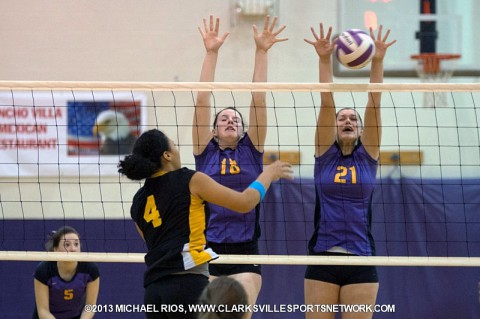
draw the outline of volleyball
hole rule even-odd
[[[372,38],[365,31],[358,29],[350,29],[343,32],[335,41],[334,48],[336,57],[341,64],[350,69],[359,69],[365,67],[372,59],[375,53],[375,44]]]

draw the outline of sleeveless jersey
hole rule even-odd
[[[224,150],[220,149],[217,143],[213,138],[209,143],[204,151],[199,155],[195,155],[196,169],[208,175],[213,179],[222,185],[240,192],[245,190],[258,176],[263,170],[263,154],[256,149],[248,135],[246,133],[234,150],[228,148]],[[209,212],[210,216],[207,231],[207,238],[208,242],[219,243],[243,243],[258,239],[260,235],[259,218],[259,206],[248,213],[243,214],[209,203],[208,204]]]
[[[70,281],[66,281],[61,278],[59,274],[56,261],[45,261],[38,265],[34,274],[35,279],[48,286],[49,292],[49,307],[50,311],[56,318],[65,319],[75,318],[80,316],[84,308],[86,300],[86,288],[88,283],[95,280],[99,277],[99,271],[96,263],[86,262],[78,262],[76,273]],[[37,310],[35,307],[34,318],[38,318]]]
[[[334,247],[341,247],[354,254],[364,256],[375,255],[373,238],[371,234],[371,198],[375,185],[378,162],[367,153],[360,141],[351,155],[343,156],[337,143],[331,146],[327,152],[319,157],[315,158],[315,165],[314,176],[316,192],[315,225],[315,230],[309,244],[310,253],[318,253],[326,251]]]
[[[190,193],[189,183],[195,171],[185,168],[170,172],[161,172],[145,180],[145,184],[138,190],[132,201],[131,216],[143,233],[148,250],[145,259],[147,267],[144,278],[144,287],[165,276],[185,271],[206,263],[218,257],[211,249],[205,249],[206,241],[205,235],[206,217],[204,201]]]

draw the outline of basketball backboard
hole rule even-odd
[[[422,49],[419,33],[422,25],[435,23],[435,33],[433,47],[434,52],[444,54],[460,54],[461,58],[457,60],[448,62],[453,64],[444,66],[455,68],[454,76],[480,76],[480,64],[476,58],[475,52],[480,52],[480,41],[474,41],[479,37],[475,34],[480,28],[480,0],[464,0],[460,1],[440,0],[338,0],[338,20],[337,33],[353,28],[368,30],[370,25],[375,31],[381,23],[387,29],[391,29],[390,41],[396,38],[397,42],[389,51],[385,61],[385,76],[394,77],[417,77],[417,61],[411,59],[412,55],[418,54],[425,50],[424,41],[422,41]],[[341,77],[361,77],[369,75],[369,66],[361,70],[350,70],[334,61],[334,75]],[[431,13],[424,14],[426,2]]]

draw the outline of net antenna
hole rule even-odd
[[[411,59],[417,62],[416,72],[422,83],[447,83],[453,75],[456,66],[455,62],[461,58],[461,54],[445,53],[438,53],[436,42],[439,35],[437,29],[436,6],[436,0],[420,0],[420,29],[416,34],[416,38],[420,40],[420,53],[411,55]],[[424,92],[423,103],[424,107],[445,107],[447,104],[447,97],[446,92],[435,93],[431,92]]]

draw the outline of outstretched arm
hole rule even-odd
[[[377,159],[379,158],[382,131],[381,112],[380,104],[381,104],[381,92],[370,92],[369,95],[365,111],[364,128],[361,138],[363,145],[372,158]],[[390,33],[389,29],[382,38],[382,25],[380,25],[378,31],[376,38],[373,31],[370,27],[370,34],[375,43],[375,54],[372,60],[370,78],[370,83],[382,83],[384,73],[383,62],[387,49],[397,41],[395,40],[387,43],[387,40]]]
[[[246,213],[252,210],[258,203],[260,199],[260,193],[257,189],[249,187],[242,192],[235,191],[218,183],[207,175],[201,172],[197,172],[193,176],[189,184],[191,193],[205,201],[242,213]],[[290,164],[281,161],[277,161],[265,167],[263,172],[259,175],[256,181],[262,185],[265,191],[269,188],[272,182],[282,178],[293,179],[293,171]]]
[[[315,137],[315,157],[322,156],[335,141],[336,129],[335,112],[335,104],[332,92],[320,92],[321,100],[320,111],[318,116]],[[315,39],[314,41],[305,39],[306,42],[313,45],[319,57],[319,79],[320,83],[333,83],[333,78],[332,62],[331,58],[334,47],[334,40],[331,39],[332,33],[332,28],[330,27],[325,35],[323,24],[320,22],[320,35],[319,37],[312,26],[311,31]]]
[[[255,57],[255,64],[253,78],[252,82],[267,82],[268,66],[268,51],[275,43],[289,40],[286,38],[277,38],[277,35],[281,33],[286,27],[285,25],[282,26],[275,31],[275,26],[279,18],[275,17],[270,25],[270,16],[267,16],[264,24],[263,31],[259,32],[256,25],[253,25],[254,38],[256,46]],[[249,135],[254,145],[259,151],[263,151],[267,130],[266,92],[253,92],[249,115]]]
[[[213,82],[215,77],[215,73],[218,56],[218,52],[228,35],[228,33],[225,33],[221,36],[219,35],[220,19],[216,18],[215,23],[213,16],[210,16],[209,22],[205,19],[203,19],[203,30],[199,27],[198,29],[202,37],[206,51],[202,67],[200,78],[200,82]],[[211,92],[205,91],[198,91],[197,96],[193,119],[192,135],[193,151],[195,155],[201,154],[212,137],[210,125],[211,113],[211,105],[210,98]]]

